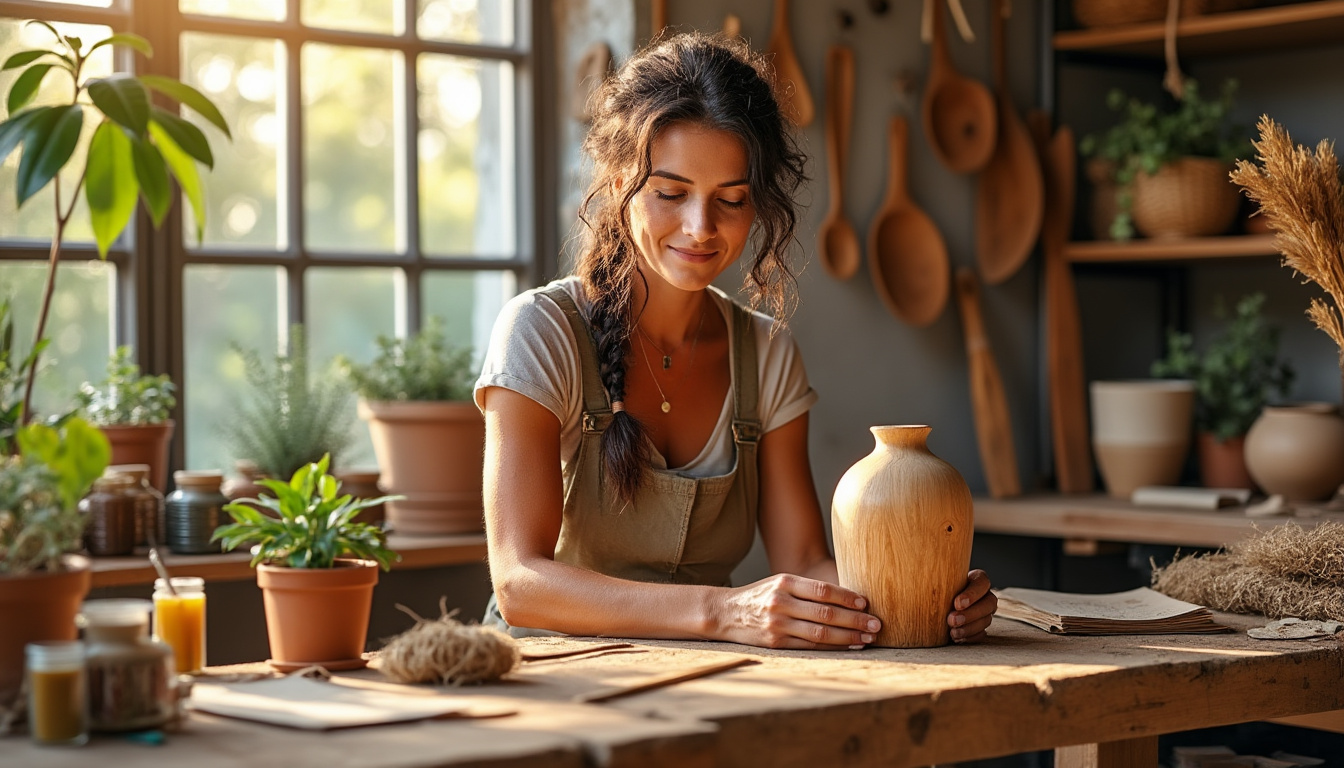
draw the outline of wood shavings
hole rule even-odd
[[[490,682],[496,680],[516,668],[520,661],[520,651],[514,639],[495,629],[478,625],[465,625],[453,619],[457,611],[447,612],[445,598],[440,601],[441,616],[437,619],[424,619],[403,605],[396,606],[417,620],[415,626],[390,640],[381,651],[381,670],[392,680],[402,683],[430,683],[456,685]]]

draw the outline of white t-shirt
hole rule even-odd
[[[582,379],[577,341],[564,311],[541,291],[555,285],[563,286],[582,311],[588,306],[580,280],[570,276],[543,288],[529,290],[513,298],[504,307],[493,328],[481,374],[474,387],[476,405],[483,407],[483,388],[498,386],[523,394],[551,411],[561,423],[562,472],[576,456],[581,437]],[[759,415],[765,433],[785,424],[809,410],[818,397],[810,386],[796,342],[786,330],[771,338],[772,318],[761,313],[751,313],[756,339],[759,379]],[[734,451],[732,439],[733,397],[729,391],[714,430],[702,452],[683,467],[668,468],[663,458],[653,451],[656,465],[695,477],[725,475],[733,469]],[[709,294],[729,324],[730,298],[712,286]]]

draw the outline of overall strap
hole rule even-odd
[[[733,429],[734,441],[739,444],[746,443],[755,444],[759,439],[762,428],[759,412],[759,376],[755,335],[751,313],[735,302],[729,301],[732,311],[735,355],[734,364],[734,412]]]
[[[553,300],[565,313],[575,337],[580,360],[583,404],[582,428],[584,433],[602,433],[609,424],[612,414],[606,391],[601,380],[596,351],[587,323],[569,293],[562,286],[554,286],[541,292]]]

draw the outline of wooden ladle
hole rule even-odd
[[[819,233],[818,250],[823,267],[832,277],[842,280],[849,279],[857,272],[861,259],[861,246],[854,227],[845,215],[843,202],[844,170],[847,163],[854,93],[854,63],[852,50],[843,46],[832,46],[828,51],[826,60],[825,129],[830,205]]]
[[[962,76],[955,70],[948,47],[941,0],[926,0],[925,10],[932,13],[932,60],[923,103],[923,124],[925,133],[939,161],[955,173],[973,173],[983,168],[993,154],[997,130],[997,117],[993,96],[985,86],[976,80]]]
[[[914,326],[926,326],[932,323],[943,310],[949,295],[949,260],[944,239],[932,220],[917,206],[908,193],[906,178],[908,146],[908,123],[900,116],[891,119],[889,128],[890,166],[886,196],[870,228],[868,242],[869,264],[874,285],[883,302],[896,317]]]
[[[788,10],[788,0],[775,0],[774,17],[772,23],[772,30],[767,50],[773,55],[774,68],[782,91],[781,96],[786,113],[800,128],[810,125],[815,115],[814,102],[794,50],[789,31]]]
[[[994,285],[1009,279],[1028,259],[1040,232],[1044,211],[1044,186],[1041,168],[1031,137],[1014,106],[1008,88],[1006,70],[1005,16],[1009,0],[997,0],[992,23],[992,43],[994,50],[994,86],[997,93],[997,139],[993,155],[978,177],[976,219],[976,257],[981,277],[986,284]]]

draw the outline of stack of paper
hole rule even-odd
[[[1207,608],[1172,598],[1147,588],[1141,588],[1114,594],[1077,594],[1018,588],[996,590],[999,601],[998,616],[1028,623],[1056,634],[1092,634],[1096,635],[1131,634],[1206,633],[1231,631],[1227,627],[1216,623]]]

